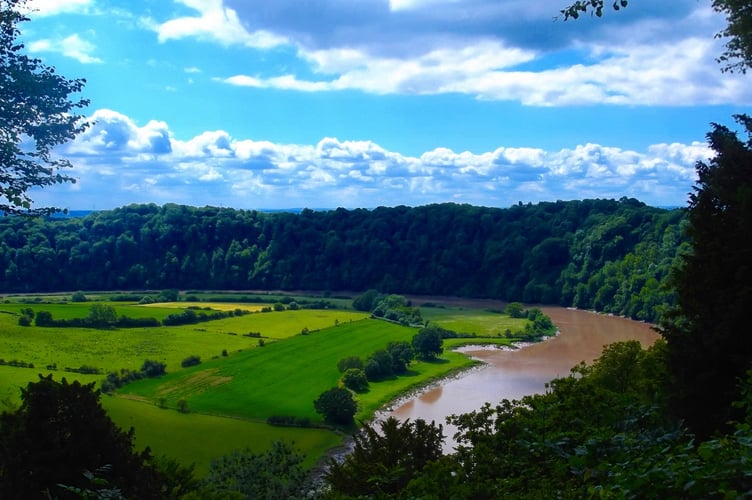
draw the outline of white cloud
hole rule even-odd
[[[42,39],[33,41],[28,44],[28,50],[33,53],[48,52],[60,53],[66,57],[72,58],[84,64],[103,63],[101,59],[92,55],[96,48],[94,44],[81,38],[78,34],[74,34],[67,37],[59,39]]]
[[[160,43],[170,40],[194,37],[200,39],[214,41],[226,46],[233,45],[242,45],[259,48],[269,48],[286,43],[286,39],[265,30],[258,30],[254,32],[248,32],[242,25],[235,10],[223,6],[222,0],[176,0],[197,12],[198,16],[186,16],[176,18],[155,26]]]
[[[415,157],[388,150],[370,141],[348,141],[326,136],[314,145],[280,144],[249,139],[235,139],[223,130],[208,131],[186,140],[175,139],[164,122],[151,121],[141,127],[126,116],[110,110],[99,110],[90,118],[96,123],[63,151],[73,158],[79,180],[76,196],[97,200],[99,208],[141,201],[162,203],[175,202],[199,205],[220,203],[243,208],[335,207],[372,207],[380,205],[419,204],[454,200],[491,206],[508,206],[517,202],[565,199],[634,197],[653,205],[683,205],[695,179],[694,163],[710,156],[709,148],[701,144],[656,144],[641,152],[595,144],[576,145],[572,148],[550,151],[537,148],[502,148],[479,153],[438,148]],[[211,190],[204,189],[211,182]]]

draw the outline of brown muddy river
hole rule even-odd
[[[483,361],[485,365],[467,372],[456,378],[449,379],[417,396],[394,405],[390,411],[384,412],[381,416],[394,416],[402,420],[419,418],[444,424],[444,433],[447,437],[445,451],[450,453],[454,444],[451,438],[457,429],[447,425],[445,419],[448,415],[468,412],[480,408],[486,401],[494,404],[504,399],[518,399],[525,395],[544,392],[546,383],[555,377],[567,375],[572,367],[582,361],[590,362],[600,355],[604,345],[618,341],[638,340],[645,346],[651,345],[659,336],[648,324],[622,318],[557,307],[541,307],[543,311],[552,319],[560,331],[559,335],[543,342],[526,346],[517,350],[483,349],[470,347],[463,349],[466,354]]]

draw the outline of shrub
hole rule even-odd
[[[183,360],[180,365],[185,368],[187,367],[194,366],[200,364],[200,357],[195,355],[191,355]]]
[[[77,291],[72,294],[71,299],[72,302],[85,302],[88,300],[85,294],[81,291]]]
[[[18,324],[20,326],[25,326],[23,327],[31,326],[32,322],[32,320],[29,316],[23,315],[19,317]]]
[[[353,368],[360,369],[364,369],[364,364],[361,358],[354,356],[349,356],[338,361],[337,366],[340,372],[344,372],[348,369]]]
[[[362,369],[354,368],[350,368],[345,371],[342,377],[342,381],[344,386],[356,392],[365,392],[368,388],[368,380],[365,373]]]
[[[324,417],[325,421],[335,424],[351,424],[357,410],[357,406],[351,392],[344,388],[335,387],[324,392],[313,402],[315,410]]]

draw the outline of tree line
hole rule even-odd
[[[367,209],[269,213],[213,207],[131,205],[78,218],[40,218],[4,217],[0,223],[0,289],[11,292],[79,290],[202,289],[364,290],[374,288],[389,293],[436,294],[495,298],[508,301],[570,305],[628,315],[638,319],[655,320],[657,305],[671,303],[670,295],[661,287],[685,240],[680,227],[684,211],[652,208],[634,199],[562,201],[515,205],[506,209],[453,204]]]

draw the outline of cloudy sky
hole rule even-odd
[[[92,101],[85,113],[94,125],[59,152],[72,160],[77,184],[52,187],[34,194],[36,202],[74,209],[104,209],[145,202],[253,208],[351,208],[453,202],[503,207],[519,202],[634,197],[655,206],[683,206],[694,182],[694,163],[710,155],[704,139],[712,121],[732,126],[731,114],[750,111],[752,92],[749,77],[722,73],[715,60],[723,46],[714,37],[725,21],[709,8],[710,0],[634,0],[624,12],[566,22],[556,16],[566,0],[34,0],[36,11],[22,27],[26,49],[68,77],[88,80],[83,96]]]

